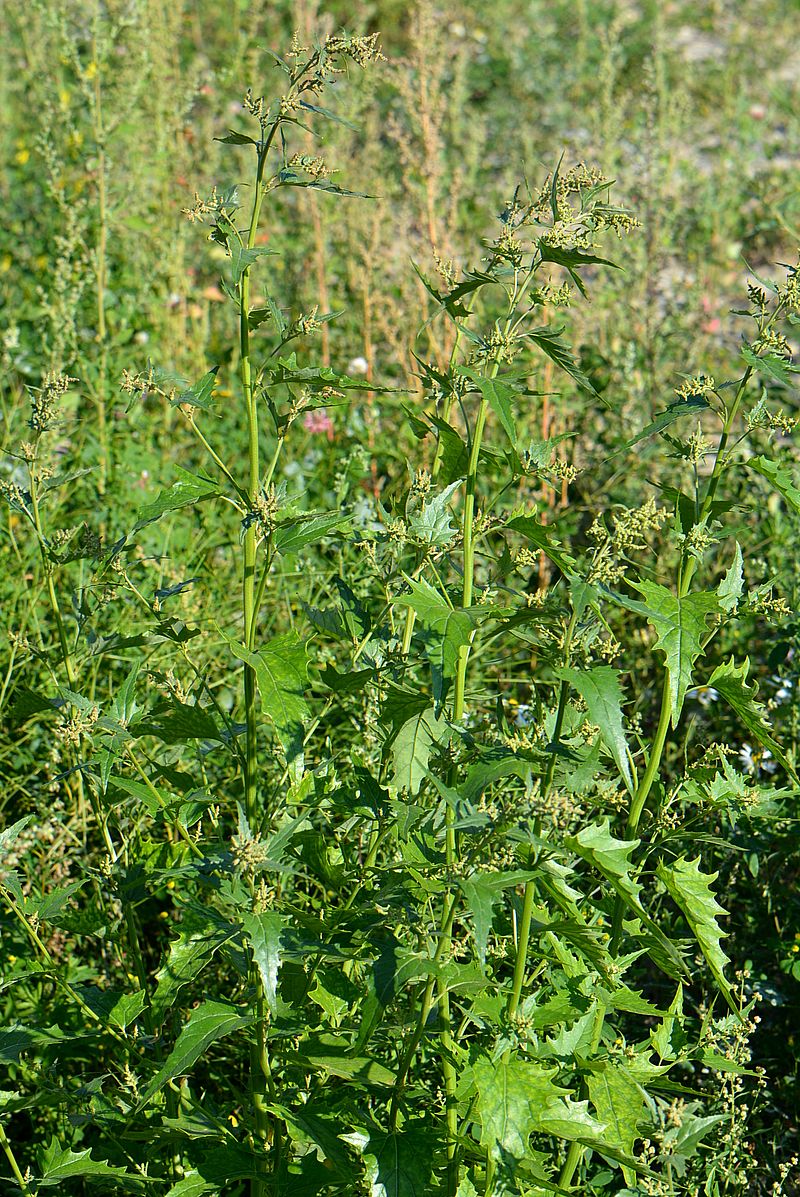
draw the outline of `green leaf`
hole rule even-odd
[[[513,407],[513,402],[517,395],[516,389],[500,379],[493,379],[484,377],[474,370],[462,367],[460,373],[472,381],[490,406],[500,422],[512,448],[516,451],[517,447],[517,435]]]
[[[35,815],[29,815],[24,817],[0,832],[0,859],[2,859],[2,854],[8,850],[24,829],[33,819]]]
[[[535,342],[553,362],[572,377],[580,387],[599,399],[608,407],[607,401],[597,391],[591,381],[580,368],[572,355],[570,347],[560,339],[560,331],[546,328],[529,331],[525,335]]]
[[[304,694],[308,681],[306,644],[293,630],[275,637],[258,650],[252,652],[223,632],[223,636],[237,658],[251,666],[255,670],[262,711],[273,724],[289,764],[301,754],[303,745],[303,726],[310,714]]]
[[[255,145],[259,144],[252,137],[234,130],[230,130],[225,136],[216,138],[214,140],[224,144],[245,145]]]
[[[769,481],[773,487],[784,499],[794,511],[800,512],[800,491],[793,483],[793,471],[789,466],[781,464],[763,456],[749,458],[745,463],[747,468],[757,471]]]
[[[641,897],[641,888],[632,875],[633,867],[631,856],[639,844],[640,840],[621,840],[614,837],[609,831],[609,819],[605,818],[599,823],[586,826],[575,836],[565,836],[565,846],[588,862],[609,881],[617,892],[638,915],[642,912]]]
[[[376,197],[368,193],[358,192],[344,188],[327,178],[314,179],[303,176],[292,170],[286,168],[277,173],[280,185],[297,187],[317,190],[346,197],[375,199]]]
[[[164,1197],[200,1197],[213,1191],[214,1186],[203,1178],[200,1174],[193,1170],[185,1176],[168,1190]]]
[[[625,452],[644,440],[670,426],[683,417],[690,415],[696,415],[710,407],[706,395],[698,394],[675,400],[663,411],[657,414],[653,420],[637,434],[609,456],[609,460],[621,453]]]
[[[412,266],[426,290],[436,302],[454,318],[459,316],[466,317],[470,315],[470,310],[460,302],[464,297],[475,292],[485,285],[501,285],[499,280],[493,275],[477,272],[464,271],[464,281],[457,284],[448,292],[440,292],[420,271],[412,260]]]
[[[195,913],[188,913],[179,927],[177,938],[171,941],[166,959],[156,974],[156,984],[151,1003],[152,1014],[156,1025],[160,1025],[174,1004],[181,989],[196,977],[222,944],[234,935],[235,930],[232,926],[226,930],[208,918],[201,917]]]
[[[794,386],[794,377],[798,372],[797,368],[784,358],[772,353],[768,353],[761,355],[756,354],[750,346],[744,345],[740,349],[741,355],[748,365],[770,380],[779,382],[786,385]]]
[[[440,417],[432,413],[428,418],[438,434],[440,458],[440,474],[441,480],[445,486],[464,478],[468,472],[469,454],[468,447],[457,430]]]
[[[647,1106],[643,1089],[628,1073],[623,1066],[607,1060],[593,1067],[586,1080],[590,1100],[600,1120],[606,1124],[601,1139],[628,1156],[632,1156],[634,1143],[642,1135],[639,1126],[647,1110]]]
[[[634,868],[631,857],[641,841],[616,839],[609,831],[609,819],[605,818],[599,823],[586,826],[577,836],[565,836],[565,846],[590,864],[610,882],[619,897],[647,927],[664,956],[655,958],[657,963],[671,972],[685,972],[685,967],[678,951],[643,907],[641,899],[641,888],[633,873]]]
[[[539,251],[542,261],[553,262],[565,268],[582,295],[586,297],[587,293],[584,283],[576,268],[585,265],[605,265],[615,269],[622,269],[613,262],[607,259],[575,249],[568,249],[549,244],[543,237],[537,242]]]
[[[54,1136],[48,1147],[40,1154],[39,1161],[40,1176],[35,1181],[36,1188],[56,1186],[77,1177],[83,1177],[90,1181],[99,1181],[108,1182],[112,1177],[116,1183],[139,1185],[143,1183],[141,1179],[128,1173],[125,1168],[110,1165],[106,1162],[92,1160],[90,1148],[80,1152],[74,1152],[68,1147],[62,1149]]]
[[[727,614],[735,613],[742,595],[744,586],[743,558],[740,546],[736,543],[733,562],[718,585],[716,592],[721,610]]]
[[[332,110],[309,102],[305,100],[300,100],[300,107],[315,114],[320,115],[326,119],[343,126],[357,133],[361,132],[359,126],[341,116]],[[286,67],[287,73],[291,73],[291,68]]]
[[[436,715],[430,707],[414,715],[401,726],[393,740],[394,784],[399,789],[408,789],[412,795],[417,794],[426,775],[432,749],[442,742],[447,728],[446,719]]]
[[[211,480],[176,467],[179,478],[168,490],[162,490],[154,501],[139,510],[137,520],[131,532],[135,533],[164,515],[216,496],[220,493],[218,485]]]
[[[454,493],[459,489],[461,482],[457,480],[450,484],[439,494],[425,501],[421,510],[409,518],[409,528],[416,538],[428,545],[436,547],[443,547],[449,544],[456,534],[456,529],[451,525],[448,504]]]
[[[495,1061],[482,1056],[472,1068],[477,1092],[475,1111],[481,1126],[480,1143],[498,1163],[505,1165],[509,1158],[518,1162],[526,1157],[530,1135],[537,1131],[569,1140],[581,1140],[600,1137],[604,1127],[588,1114],[587,1105],[569,1100],[569,1091],[554,1083],[559,1067],[545,1068],[536,1063],[505,1057]]]
[[[140,1016],[146,1004],[147,996],[143,989],[127,994],[114,990],[101,990],[93,987],[81,990],[81,995],[86,1003],[99,1017],[105,1023],[111,1022],[123,1030]]]
[[[661,1060],[671,1062],[678,1058],[687,1041],[687,1037],[683,1028],[684,1017],[683,1010],[683,985],[679,982],[675,996],[662,1020],[656,1028],[650,1032],[650,1039]]]
[[[663,654],[670,682],[672,728],[677,726],[687,690],[691,684],[693,667],[703,650],[708,633],[708,617],[719,610],[719,598],[714,592],[704,592],[678,597],[665,587],[649,581],[635,584],[646,600],[644,604],[615,596],[623,605],[644,615],[657,633],[656,649]]]
[[[242,245],[237,237],[231,237],[228,242],[231,254],[232,280],[234,285],[238,285],[244,272],[260,257],[267,256],[274,256],[275,252],[265,247],[246,247]]]
[[[171,401],[173,406],[179,406],[184,404],[210,411],[213,407],[213,393],[219,368],[217,365],[202,377],[199,382],[178,393]]]
[[[612,756],[629,792],[633,793],[635,786],[630,765],[628,748],[623,728],[622,709],[622,692],[619,681],[619,674],[611,666],[606,665],[584,670],[562,668],[558,675],[571,683],[585,701],[590,720],[599,727],[602,739]]]
[[[352,1054],[352,1041],[350,1037],[324,1033],[302,1040],[296,1052],[287,1052],[287,1058],[302,1065],[348,1080],[357,1079],[366,1084],[392,1088],[396,1081],[395,1074],[372,1057]]]
[[[704,1138],[716,1127],[726,1120],[726,1114],[709,1115],[701,1118],[688,1112],[681,1120],[679,1126],[668,1130],[664,1136],[664,1151],[671,1160],[680,1161],[688,1160],[696,1154]]]
[[[317,543],[333,532],[343,532],[349,530],[350,524],[348,517],[337,512],[332,513],[308,514],[279,524],[273,534],[273,545],[276,551],[285,556],[311,544]]]
[[[767,748],[787,771],[794,777],[794,767],[773,735],[771,728],[766,719],[763,705],[755,700],[758,689],[757,683],[746,684],[749,671],[749,658],[745,658],[740,666],[736,666],[732,656],[730,660],[718,666],[708,680],[707,687],[715,689],[730,706],[742,724],[763,747]]]
[[[252,952],[253,958],[260,975],[268,1007],[272,1014],[277,1013],[277,982],[281,959],[281,934],[286,925],[286,918],[274,910],[248,914],[243,920],[242,926]]]
[[[139,1110],[169,1081],[188,1072],[212,1043],[253,1022],[253,1014],[228,1002],[208,1000],[192,1011],[173,1048],[163,1065],[144,1091],[138,1106]]]
[[[404,574],[405,579],[411,590],[411,594],[398,597],[396,602],[411,607],[417,614],[423,627],[435,633],[437,637],[437,647],[429,654],[432,660],[441,670],[445,679],[455,676],[460,649],[470,644],[475,626],[480,613],[471,609],[455,608],[424,580],[415,581]]]
[[[733,1011],[738,1015],[739,1009],[723,971],[730,960],[720,946],[725,934],[717,924],[717,916],[726,913],[716,900],[710,885],[718,878],[718,873],[705,874],[699,869],[699,857],[692,861],[680,858],[671,867],[659,862],[656,874],[684,915],[697,941],[721,992]]]
[[[301,384],[313,392],[323,391],[333,387],[337,390],[365,390],[381,393],[386,393],[394,389],[378,386],[373,380],[365,378],[354,378],[336,373],[331,367],[299,367],[295,353],[291,353],[285,358],[279,358],[273,363],[268,362],[263,366],[264,374],[275,384]]]
[[[430,1130],[419,1124],[406,1123],[400,1133],[372,1133],[363,1152],[366,1169],[366,1178],[370,1197],[427,1197],[430,1191],[429,1185],[434,1154]]]
[[[62,1046],[67,1037],[58,1027],[45,1028],[37,1027],[27,1027],[20,1024],[13,1023],[0,1029],[0,1061],[16,1063],[22,1054],[34,1048],[43,1049],[50,1047]]]
[[[476,872],[470,877],[460,880],[460,886],[473,917],[473,931],[481,967],[485,966],[487,944],[493,921],[495,904],[501,899],[504,890],[523,883],[529,879],[529,874],[518,871],[502,873],[492,873]]]
[[[552,529],[541,523],[533,516],[518,516],[510,520],[506,526],[511,530],[519,532],[556,565],[567,577],[574,573],[576,564],[575,560],[566,550],[562,549]]]

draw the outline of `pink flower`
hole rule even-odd
[[[701,297],[701,304],[703,312],[707,318],[701,324],[701,330],[705,333],[711,335],[718,333],[722,327],[722,320],[717,316],[712,314],[715,306],[708,294]]]
[[[334,440],[334,425],[327,411],[324,410],[308,411],[304,417],[303,422],[304,428],[311,433],[324,433],[330,442]]]

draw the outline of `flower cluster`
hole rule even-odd
[[[29,392],[31,401],[31,416],[29,422],[30,428],[38,435],[53,427],[60,402],[72,384],[77,383],[77,379],[51,371],[45,377],[41,388],[31,388]]]
[[[689,399],[690,397],[706,395],[715,391],[715,382],[713,377],[702,374],[686,378],[680,387],[676,388],[675,393],[680,399]]]

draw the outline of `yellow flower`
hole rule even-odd
[[[15,160],[18,164],[23,165],[27,163],[30,157],[30,152],[27,148],[23,148],[18,150],[15,156]]]
[[[84,80],[92,80],[96,77],[98,70],[98,65],[96,61],[92,60],[87,65],[83,73]]]

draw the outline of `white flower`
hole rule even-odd
[[[529,726],[531,722],[531,706],[528,704],[519,704],[514,721],[516,727],[524,728]]]
[[[365,376],[369,370],[369,364],[366,358],[362,356],[357,356],[350,361],[346,372],[350,375],[358,375]]]
[[[776,691],[773,697],[776,703],[781,704],[788,702],[792,698],[793,682],[792,678],[784,678],[776,675],[771,678],[772,684],[776,686]]]
[[[748,743],[744,743],[739,753],[739,759],[745,772],[753,776],[759,772],[770,774],[776,772],[777,766],[769,750],[757,748],[753,749]]]
[[[756,762],[751,745],[744,743],[739,753],[739,759],[745,771],[749,774],[755,774],[757,767]]]
[[[695,699],[704,707],[708,707],[719,699],[719,693],[715,688],[708,686],[698,686],[690,689],[687,693],[687,697]]]

